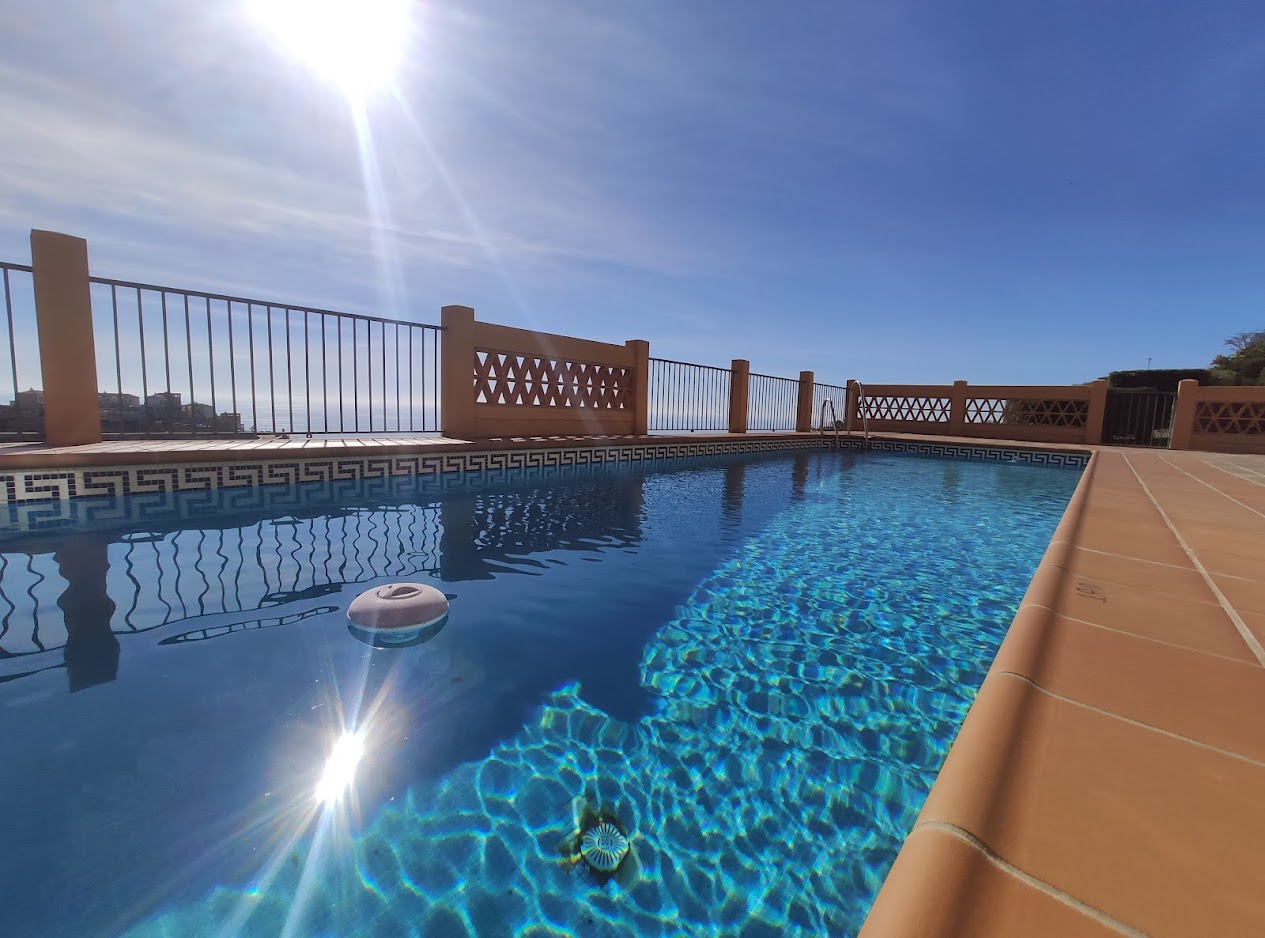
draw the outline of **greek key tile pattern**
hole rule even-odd
[[[111,497],[234,488],[254,489],[264,486],[439,475],[461,482],[469,475],[544,468],[679,459],[765,451],[825,448],[825,440],[793,438],[784,440],[723,441],[691,443],[656,443],[615,446],[355,457],[339,457],[216,464],[197,463],[0,472],[0,504],[61,501],[85,497]],[[898,441],[875,439],[870,442],[873,451],[991,462],[1083,468],[1088,460],[1088,453]],[[861,440],[840,440],[845,449],[861,449]]]
[[[725,455],[747,452],[822,448],[824,444],[816,439],[793,438],[784,440],[721,441],[693,443],[655,443],[617,446],[397,455],[366,457],[339,457],[216,464],[203,463],[34,470],[0,472],[3,502],[58,501],[83,497],[111,497],[170,492],[335,481],[449,474],[457,481],[469,474],[552,467],[576,466]]]
[[[1081,451],[1059,450],[1046,450],[978,445],[948,444],[933,442],[922,443],[903,440],[871,439],[870,446],[871,451],[897,453],[905,455],[955,459],[977,462],[993,462],[1078,469],[1082,469],[1087,465],[1090,453]],[[862,440],[841,440],[841,447],[845,449],[863,449]]]

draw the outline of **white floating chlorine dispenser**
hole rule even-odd
[[[358,595],[348,607],[349,629],[356,638],[371,645],[397,647],[421,643],[430,639],[444,627],[449,611],[449,599],[442,591],[428,585],[412,583],[394,583],[373,588]]]

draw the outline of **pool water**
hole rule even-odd
[[[7,814],[0,860],[0,935],[848,935],[856,933],[919,809],[1079,477],[1073,470],[859,453],[798,452],[631,467],[511,471],[455,482],[445,478],[376,480],[87,502],[10,512],[0,538],[0,795]],[[370,648],[348,633],[344,609],[362,589],[404,580],[429,583],[451,595],[450,620],[433,639],[407,649]],[[632,852],[607,883],[574,856],[579,830],[601,810],[628,831]],[[365,752],[343,797],[320,803],[313,796],[339,736],[358,731]]]

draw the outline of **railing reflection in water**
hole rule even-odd
[[[374,581],[439,578],[447,582],[486,578],[539,566],[529,555],[550,550],[590,550],[639,542],[642,507],[641,477],[626,474],[615,484],[538,484],[506,490],[471,484],[442,495],[419,495],[417,480],[375,480],[300,487],[311,506],[224,511],[228,490],[202,494],[220,503],[221,510],[191,506],[187,499],[133,498],[128,510],[137,520],[66,534],[59,528],[13,535],[0,542],[0,682],[65,665],[72,691],[117,677],[120,635],[158,631],[158,644],[169,645],[304,622],[347,605],[344,588]],[[363,488],[376,481],[377,493],[368,496]]]

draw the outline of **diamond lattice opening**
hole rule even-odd
[[[1196,411],[1196,429],[1201,432],[1232,434],[1265,434],[1265,402],[1217,402],[1205,401],[1198,403]]]
[[[482,404],[505,404],[527,406],[627,410],[631,405],[630,368],[486,350],[476,350],[473,374],[476,402]]]
[[[1084,429],[1087,423],[1089,406],[1088,400],[977,398],[966,401],[966,423],[971,424],[1002,424],[1015,426],[1078,429]]]

